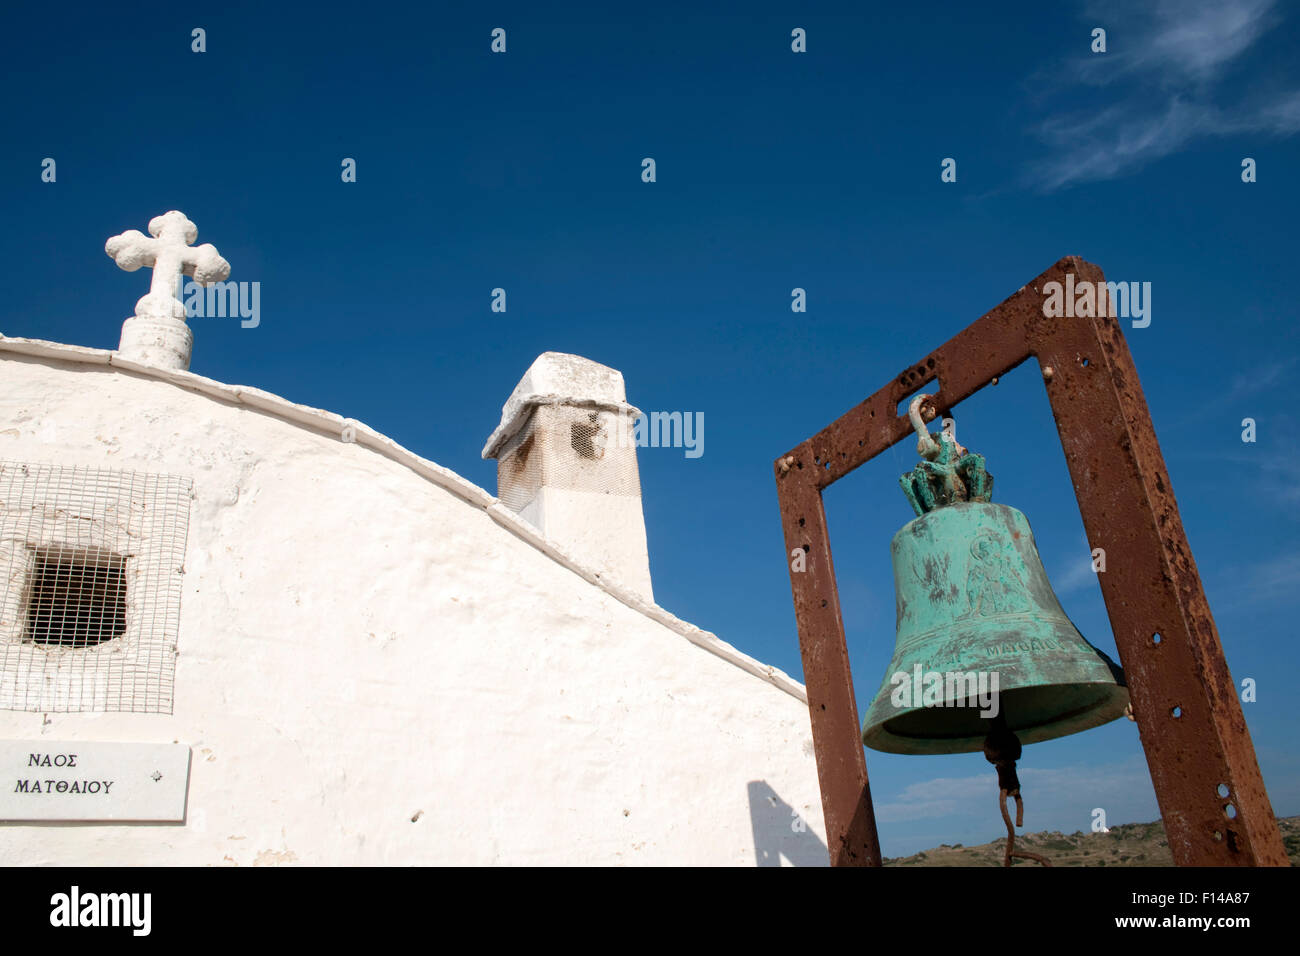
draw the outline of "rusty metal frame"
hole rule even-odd
[[[1031,357],[1039,361],[1090,547],[1123,557],[1123,573],[1100,574],[1101,586],[1173,858],[1178,865],[1289,865],[1219,638],[1183,528],[1170,481],[1129,349],[1116,318],[1046,318],[1043,311],[1045,282],[1105,282],[1101,269],[1076,257],[1066,257],[868,398],[776,461],[775,472],[832,866],[882,864],[821,491],[914,432],[906,416],[896,414],[899,401],[936,379],[942,387],[928,411],[941,415]]]

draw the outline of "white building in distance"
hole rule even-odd
[[[151,222],[152,239],[126,232],[107,247],[122,268],[154,267],[154,281],[113,352],[0,335],[0,858],[12,865],[737,864],[828,863],[809,721],[802,685],[654,604],[634,444],[614,440],[634,415],[617,371],[575,356],[546,353],[526,372],[483,452],[499,461],[498,498],[360,423],[249,387],[225,385],[188,371],[193,338],[168,291],[181,273],[216,282],[230,271],[211,246],[192,248],[195,226],[176,211]]]

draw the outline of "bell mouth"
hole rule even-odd
[[[1004,689],[996,697],[996,714],[973,706],[933,706],[908,709],[868,727],[863,734],[863,744],[876,751],[913,755],[950,754],[981,751],[998,715],[1025,745],[1053,739],[1096,727],[1121,717],[1129,702],[1128,689],[1114,683],[1070,683],[1038,685],[1016,689]]]

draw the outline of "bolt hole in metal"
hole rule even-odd
[[[1152,640],[1153,644],[1159,644],[1163,641],[1162,635],[1158,632],[1152,634]]]
[[[1080,363],[1082,367],[1088,367],[1090,363],[1089,358],[1085,357],[1081,359]]]
[[[1175,719],[1180,718],[1182,714],[1181,707],[1176,706],[1171,709],[1171,714]]]
[[[1218,796],[1223,797],[1227,797],[1229,794],[1229,788],[1226,784],[1220,783],[1217,788],[1217,792]]]
[[[1229,819],[1235,819],[1237,815],[1237,810],[1233,804],[1229,803],[1224,808],[1226,817]]]

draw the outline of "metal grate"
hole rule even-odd
[[[185,478],[93,468],[0,462],[0,708],[44,712],[113,711],[171,713],[181,589],[192,484]]]
[[[515,513],[523,511],[543,487],[639,497],[641,492],[636,461],[636,448],[631,439],[631,424],[626,416],[603,410],[557,405],[543,405],[535,408],[527,423],[502,447],[498,455],[498,499]],[[614,429],[622,430],[622,441]]]
[[[81,647],[95,646],[123,635],[126,621],[126,591],[122,556],[111,552],[54,547],[36,549],[30,572],[26,605],[26,640],[36,644]]]

